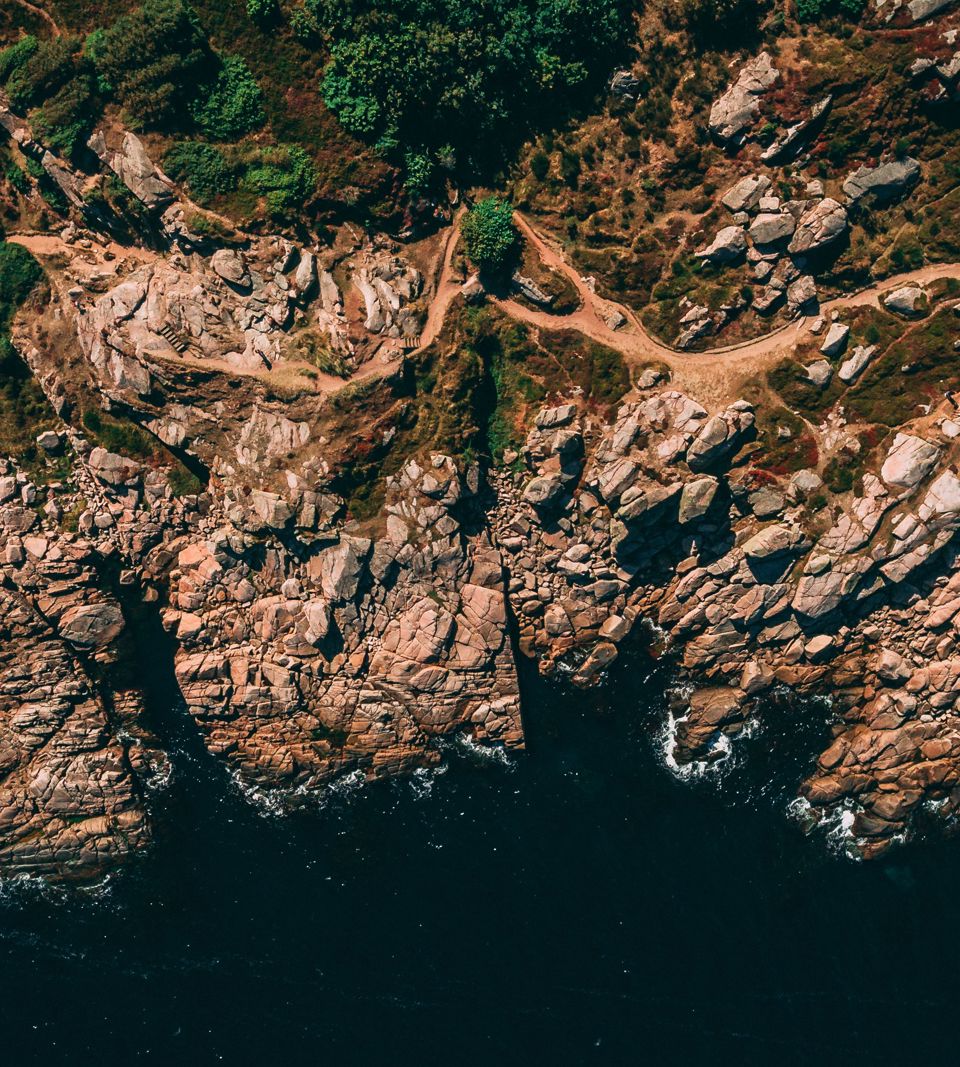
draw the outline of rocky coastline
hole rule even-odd
[[[298,804],[349,772],[372,779],[437,764],[440,739],[463,731],[482,744],[523,747],[518,656],[574,686],[601,685],[621,646],[652,624],[677,661],[678,698],[667,756],[673,765],[702,768],[722,759],[774,690],[831,697],[834,723],[798,792],[806,827],[841,824],[850,855],[875,857],[928,822],[950,827],[960,800],[960,647],[958,424],[948,395],[911,414],[849,489],[829,492],[815,467],[761,477],[751,465],[763,405],[741,397],[697,397],[654,361],[634,370],[627,392],[607,415],[576,389],[557,391],[534,414],[525,442],[493,465],[427,448],[402,456],[377,482],[383,497],[375,520],[352,518],[342,488],[356,452],[390,447],[409,350],[450,339],[422,338],[438,302],[483,299],[474,278],[449,295],[396,244],[378,239],[346,243],[332,254],[273,235],[225,245],[189,228],[191,213],[130,132],[109,147],[99,131],[90,146],[153,214],[160,236],[155,246],[119,249],[104,232],[71,221],[56,235],[22,238],[47,264],[48,293],[25,304],[13,324],[12,339],[55,412],[35,448],[60,463],[61,477],[38,479],[12,454],[0,467],[0,874],[83,880],[103,874],[151,842],[150,791],[166,772],[168,756],[143,722],[144,695],[130,648],[130,604],[156,614],[173,642],[175,681],[204,745],[246,787]],[[131,421],[167,458],[161,462],[96,442],[96,412]],[[82,178],[33,142],[24,124],[5,111],[5,129],[82,205]],[[291,328],[303,325],[336,359],[324,371],[305,366]],[[800,216],[797,232],[820,234],[843,209],[826,199]],[[849,331],[835,321],[818,344],[822,355],[842,357]],[[843,420],[825,431],[854,447]],[[365,390],[385,400],[363,409]]]

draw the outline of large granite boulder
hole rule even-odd
[[[716,263],[727,263],[736,260],[746,252],[747,246],[746,235],[740,226],[734,225],[722,228],[709,245],[694,252],[697,257]]]
[[[846,232],[848,225],[847,211],[835,200],[827,197],[804,212],[800,217],[795,234],[788,247],[790,253],[795,254],[815,252],[838,239]]]
[[[884,296],[883,301],[884,306],[890,311],[905,317],[914,317],[924,310],[926,303],[924,290],[919,285],[911,284],[899,288]]]
[[[762,245],[772,244],[791,236],[795,232],[796,222],[792,215],[786,212],[762,212],[756,216],[749,228],[749,235],[755,244]]]
[[[712,106],[709,119],[710,130],[719,141],[728,144],[742,142],[746,132],[759,116],[759,97],[773,86],[779,76],[779,72],[775,66],[769,53],[763,52],[743,66],[736,80]]]
[[[751,406],[743,401],[738,401],[725,411],[709,419],[703,426],[688,449],[686,457],[688,465],[692,471],[699,472],[707,470],[712,466],[730,455],[740,446],[745,436],[753,427],[755,420]]]
[[[890,161],[873,168],[863,166],[848,176],[843,185],[843,192],[852,203],[869,194],[878,201],[890,201],[903,195],[919,181],[921,174],[920,164],[914,159],[908,158]]]
[[[905,489],[913,488],[923,480],[935,466],[940,456],[940,450],[936,445],[910,434],[898,432],[881,468],[881,477],[886,484]]]
[[[849,358],[841,364],[838,374],[839,378],[847,384],[852,384],[860,375],[869,363],[876,351],[876,346],[857,346]]]
[[[124,135],[119,151],[112,153],[107,151],[102,133],[95,133],[89,142],[91,149],[103,158],[121,180],[148,208],[159,210],[170,204],[174,198],[173,190],[168,182],[151,161],[141,141],[132,133],[128,131]]]
[[[759,174],[752,174],[741,179],[721,197],[721,202],[732,212],[750,211],[758,205],[761,198],[765,196],[771,187],[771,179],[765,175]]]
[[[840,355],[846,345],[850,331],[849,326],[835,321],[829,328],[820,347],[820,351],[823,355],[831,358]]]

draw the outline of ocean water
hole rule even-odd
[[[4,1064],[561,1064],[819,1064],[956,1062],[959,842],[916,843],[880,863],[851,863],[820,838],[805,839],[785,809],[827,724],[824,708],[770,707],[763,728],[735,747],[727,773],[681,783],[664,763],[662,748],[667,672],[638,651],[618,665],[605,691],[585,698],[524,675],[529,751],[509,758],[453,742],[445,770],[363,789],[347,779],[315,810],[287,818],[250,805],[196,742],[180,707],[165,707],[165,726],[177,769],[157,802],[158,838],[150,854],[103,886],[81,893],[8,883],[0,889],[0,1061]]]

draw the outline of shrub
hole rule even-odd
[[[189,192],[201,200],[208,200],[235,190],[237,183],[237,172],[228,163],[221,151],[212,145],[194,141],[176,143],[164,156],[164,168],[171,178],[186,185]]]
[[[679,8],[682,19],[699,42],[707,43],[717,31],[736,32],[752,27],[756,24],[761,6],[754,0],[680,0]]]
[[[246,6],[248,17],[259,26],[267,26],[276,20],[279,14],[278,0],[247,0]]]
[[[93,81],[89,74],[81,72],[65,83],[32,117],[34,129],[41,141],[62,155],[72,156],[85,145],[99,109],[95,98]]]
[[[11,162],[6,172],[6,179],[14,188],[22,194],[27,194],[30,189],[30,183],[27,174],[18,166],[15,163]]]
[[[6,333],[13,315],[42,277],[42,272],[38,263],[28,251],[18,244],[0,241],[0,335],[3,339],[2,344],[9,344]]]
[[[493,196],[477,203],[465,217],[462,228],[468,256],[481,271],[498,274],[505,268],[515,247],[516,235],[512,220],[513,210],[509,204]]]
[[[167,471],[167,481],[174,496],[180,497],[197,495],[203,491],[204,487],[202,481],[186,467],[179,463]]]
[[[39,43],[22,61],[15,64],[5,82],[12,108],[21,113],[38,104],[52,95],[75,74],[73,58],[80,46],[76,38],[60,37]]]
[[[302,8],[298,8],[290,17],[289,22],[291,30],[296,38],[303,43],[309,45],[317,43],[319,36],[319,28],[315,19],[309,12]]]
[[[37,51],[39,44],[35,36],[29,35],[22,38],[14,44],[0,51],[0,82],[6,83],[14,71],[21,67]]]
[[[415,196],[424,194],[430,186],[434,171],[434,163],[426,152],[411,152],[407,153],[405,158],[406,170],[406,184],[411,194]]]
[[[576,187],[581,171],[580,157],[577,153],[569,150],[564,150],[561,155],[560,168],[561,176],[566,184],[572,187]]]
[[[544,181],[549,173],[550,160],[546,153],[538,151],[531,157],[530,164],[530,169],[534,176],[540,181]]]
[[[801,21],[816,21],[834,14],[839,14],[847,18],[859,21],[867,0],[797,0],[796,9],[797,18]]]
[[[248,169],[243,181],[248,188],[265,197],[268,209],[274,217],[287,217],[302,207],[316,191],[317,173],[312,161],[303,149],[293,145],[282,145],[263,150],[259,163]]]
[[[233,141],[262,125],[265,120],[262,94],[259,86],[244,60],[238,56],[228,55],[223,58],[217,78],[207,93],[200,94],[190,107],[195,121],[204,134],[215,140]]]
[[[192,10],[183,0],[144,0],[142,6],[117,19],[110,28],[89,35],[83,50],[92,61],[102,85],[115,95],[131,121],[141,127],[156,127],[183,117],[210,67],[212,57]]]

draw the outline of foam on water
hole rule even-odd
[[[438,747],[444,751],[478,765],[496,764],[508,769],[514,769],[516,765],[514,760],[510,753],[502,744],[478,741],[471,734],[464,732],[459,732],[451,739],[444,739],[440,741]]]
[[[731,736],[718,730],[709,747],[710,759],[696,760],[682,764],[677,761],[674,755],[679,724],[687,719],[687,715],[676,715],[668,709],[664,725],[658,739],[658,747],[663,765],[679,780],[686,782],[702,779],[718,779],[727,775],[736,764],[736,750]],[[686,701],[694,690],[692,684],[670,690],[668,695]],[[759,727],[755,720],[743,725],[737,740],[749,738]]]
[[[437,780],[447,772],[448,768],[447,764],[441,764],[435,767],[427,768],[420,768],[414,771],[408,780],[404,783],[414,799],[420,801],[429,799],[432,793]]]

